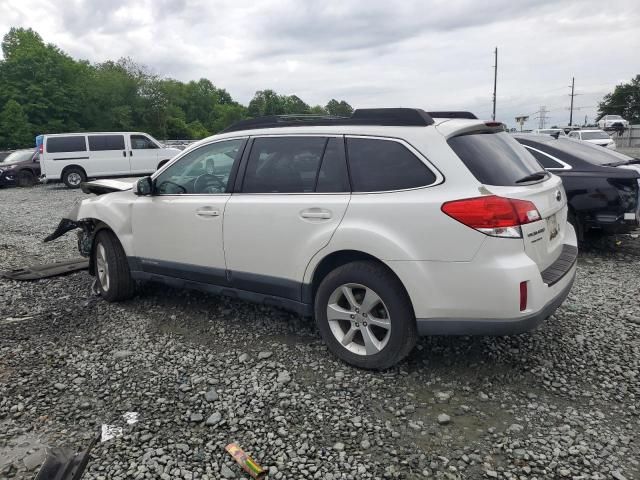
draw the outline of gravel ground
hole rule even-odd
[[[269,478],[367,479],[386,478],[634,479],[640,477],[640,338],[640,239],[634,236],[595,238],[580,254],[577,283],[567,301],[538,331],[505,338],[423,338],[408,359],[397,367],[382,373],[359,371],[335,360],[320,341],[313,323],[283,311],[217,297],[147,284],[132,301],[111,305],[90,294],[90,276],[85,272],[34,282],[0,281],[0,478],[32,478],[45,446],[85,447],[105,423],[121,426],[123,436],[97,444],[85,479],[152,478],[247,478],[222,449],[234,440],[270,471]],[[76,257],[73,234],[46,245],[40,241],[83,194],[50,185],[28,189],[0,189],[0,269]],[[124,412],[138,412],[139,420],[130,426],[123,419]]]

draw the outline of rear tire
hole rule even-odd
[[[81,183],[86,181],[86,174],[82,168],[78,167],[70,167],[65,169],[62,176],[62,180],[68,188],[74,189],[79,188]]]
[[[575,231],[578,241],[580,242],[584,241],[584,228],[573,211],[568,212],[567,220],[573,227]]]
[[[126,256],[122,247],[116,236],[111,231],[103,230],[97,234],[94,247],[94,256],[97,285],[98,291],[103,298],[109,302],[117,302],[131,298],[135,292],[135,282],[131,276]]]
[[[322,337],[331,352],[344,361],[359,368],[372,369],[386,369],[396,364],[408,355],[415,345],[417,339],[416,322],[410,300],[400,281],[382,265],[371,261],[357,261],[338,267],[327,275],[320,284],[317,291],[314,304],[315,318]]]
[[[17,175],[17,183],[18,187],[32,187],[35,183],[35,176],[31,171],[27,170],[20,170]]]

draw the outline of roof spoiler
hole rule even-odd
[[[478,119],[476,115],[471,112],[465,111],[434,111],[432,112],[426,112],[433,118],[459,119]]]

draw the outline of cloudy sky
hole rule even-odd
[[[640,72],[640,0],[535,0],[258,0],[211,1],[207,0],[0,0],[0,34],[4,35],[11,26],[30,27],[74,57],[96,62],[128,56],[159,74],[185,81],[205,77],[246,105],[257,89],[271,88],[283,94],[296,94],[309,104],[325,104],[330,98],[345,99],[354,107],[413,106],[428,109],[470,109],[483,118],[490,118],[493,81],[493,48],[499,47],[497,118],[512,125],[517,114],[530,114],[529,127],[536,127],[535,113],[544,105],[548,110],[548,124],[567,124],[571,76],[576,78],[575,118],[594,120],[597,102],[618,83],[627,81]]]

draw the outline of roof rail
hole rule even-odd
[[[470,112],[466,111],[436,111],[434,112],[426,112],[433,118],[437,118],[458,119],[477,119],[476,115]]]
[[[355,125],[402,126],[427,126],[435,123],[430,115],[421,109],[407,108],[380,108],[378,109],[358,109],[354,111],[351,117],[347,117],[324,115],[307,115],[301,114],[264,116],[240,121],[228,127],[220,133],[226,133],[245,130],[300,126],[322,126]]]

